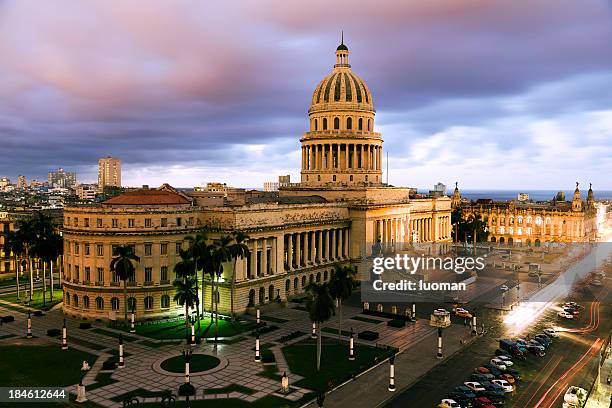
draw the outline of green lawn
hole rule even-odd
[[[81,374],[80,370],[83,360],[87,360],[92,366],[97,357],[88,353],[72,349],[63,350],[58,346],[21,346],[11,345],[9,346],[0,346],[0,385],[5,386],[68,386],[79,382]]]
[[[9,275],[4,275],[0,276],[0,287],[11,286],[9,285],[14,285],[16,284],[16,280],[15,276],[13,274]],[[26,276],[22,276],[20,279],[20,290],[22,285],[28,282],[28,278]]]
[[[369,323],[376,324],[382,323],[385,321],[381,320],[373,319],[357,315],[353,317],[350,318],[353,320],[355,320]]]
[[[335,335],[337,336],[338,334],[338,329],[336,328],[329,327],[325,327],[321,329],[322,332]],[[341,333],[342,336],[349,337],[351,333],[349,329],[349,331],[345,330],[342,330]],[[355,337],[356,337],[356,333],[353,333]]]
[[[191,333],[190,328],[186,328],[184,321],[175,321],[173,322],[162,322],[136,326],[136,333],[143,336],[155,339],[183,339]],[[233,324],[225,320],[219,320],[219,337],[230,337],[240,333],[254,329],[256,324],[253,322],[239,323],[237,322]],[[210,325],[210,319],[206,318],[201,321],[201,328],[195,332],[197,337],[214,338],[215,334],[215,325]],[[126,327],[122,329],[128,330]]]
[[[190,372],[195,373],[209,370],[216,367],[220,364],[220,360],[214,356],[199,354],[193,354],[190,359]],[[161,368],[169,372],[177,373],[181,373],[185,372],[185,363],[182,355],[172,357],[165,360],[161,363]]]
[[[62,302],[63,293],[61,289],[55,289],[53,293],[53,302],[50,301],[50,291],[47,289],[46,296],[46,302],[44,307],[43,304],[43,297],[42,290],[38,289],[34,291],[31,302],[29,302],[29,307],[33,309],[44,310],[48,310],[56,304]],[[29,295],[22,291],[19,300],[16,294],[4,294],[0,296],[0,300],[2,300],[26,307],[28,307]]]
[[[119,339],[120,335],[119,333],[114,332],[98,328],[95,328],[91,330],[91,331],[102,335]],[[124,334],[123,335],[123,341],[126,342],[130,342],[138,340],[137,338]]]
[[[306,339],[294,344],[282,348],[291,372],[305,377],[294,385],[315,390],[328,389],[330,384],[337,385],[350,378],[352,374],[356,375],[389,356],[393,351],[359,344],[355,344],[355,361],[348,361],[348,343],[344,342],[338,344],[336,339],[322,338],[321,371],[316,373],[316,339]]]
[[[306,394],[301,400],[294,402],[286,399],[271,395],[259,399],[251,403],[240,399],[222,399],[202,400],[192,401],[190,405],[194,408],[294,408],[302,406],[305,402],[314,398],[314,394]],[[137,406],[149,408],[159,407],[159,403],[142,403]],[[177,401],[175,407],[186,407],[185,402],[182,398],[180,401]]]

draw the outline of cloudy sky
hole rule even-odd
[[[450,185],[457,179],[464,188],[570,189],[576,180],[593,183],[597,189],[612,189],[612,3],[607,0],[404,0],[392,1],[322,0],[296,1],[269,0],[221,2],[163,0],[76,0],[70,1],[0,0],[0,175],[45,179],[48,171],[59,166],[78,172],[80,182],[94,182],[98,157],[116,155],[124,161],[124,183],[130,185],[170,183],[184,188],[215,180],[238,186],[259,186],[281,174],[299,175],[299,137],[307,128],[307,109],[313,89],[332,67],[341,28],[350,49],[353,69],[367,82],[374,95],[377,130],[382,132],[389,158],[391,184],[428,187],[440,180]]]

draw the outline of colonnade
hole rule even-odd
[[[382,170],[382,146],[378,144],[338,143],[325,143],[323,144],[309,144],[302,147],[302,170],[325,170],[338,169],[342,170],[351,169],[378,170]]]
[[[434,217],[430,216],[411,219],[408,215],[399,217],[380,219],[374,220],[374,232],[373,243],[380,239],[382,244],[388,244],[402,242],[433,242],[439,240],[450,238],[450,231],[451,224],[449,216]]]
[[[349,228],[333,228],[329,229],[293,233],[284,235],[285,245],[285,270],[292,270],[312,264],[327,262],[344,259],[349,256]]]

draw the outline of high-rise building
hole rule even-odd
[[[73,188],[76,184],[76,172],[66,172],[63,168],[59,168],[57,171],[53,171],[48,173],[48,182],[51,188],[52,187],[69,188]]]
[[[27,188],[27,181],[25,176],[21,175],[18,176],[17,187],[18,189],[22,190]]]
[[[263,189],[264,192],[271,192],[278,191],[279,189],[279,182],[264,182]]]
[[[279,187],[288,187],[290,184],[290,175],[282,175],[278,177],[278,181]]]
[[[89,200],[93,201],[95,198],[98,191],[98,186],[94,184],[81,184],[76,187],[76,195],[82,200]]]
[[[10,178],[6,177],[0,177],[0,189],[2,189],[10,185],[11,183],[11,182]]]
[[[99,159],[98,166],[99,164],[98,175],[98,186],[101,191],[107,186],[112,186],[121,187],[121,160],[119,159],[108,156],[108,157]]]

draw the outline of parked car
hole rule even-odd
[[[506,370],[507,367],[504,361],[500,359],[496,358],[494,358],[490,360],[490,362],[491,364],[498,369],[503,371]]]
[[[500,288],[501,291],[508,291],[509,289],[509,287],[508,286],[504,284],[505,285],[501,285]]]
[[[564,308],[563,310],[575,316],[579,315],[579,310],[575,308]]]
[[[486,389],[481,383],[473,381],[466,381],[468,382],[464,382],[464,385],[472,391],[477,393],[485,391]]]
[[[505,396],[506,392],[505,392],[504,388],[499,385],[492,382],[484,382],[480,384],[484,387],[485,387],[485,391],[482,392],[481,395],[489,397],[490,399],[501,398],[505,398]]]
[[[501,370],[489,363],[484,366],[488,369],[489,369],[490,373],[497,377],[503,373]]]
[[[470,376],[470,380],[473,381],[479,382],[488,381],[495,379],[495,378],[496,377],[491,374],[479,374],[475,373]]]
[[[469,398],[467,399],[475,398],[476,396],[474,392],[471,389],[464,385],[460,385],[460,386],[455,387],[449,396],[454,399],[456,400],[461,399],[456,397],[458,396],[462,396],[462,398]]]
[[[440,405],[445,406],[451,408],[462,408],[460,404],[454,400],[452,399],[443,399]]]
[[[538,341],[540,343],[546,348],[550,347],[550,346],[552,343],[552,341],[546,336],[542,334],[539,334],[534,337],[534,340]]]
[[[506,366],[506,367],[510,367],[514,365],[513,361],[512,361],[511,357],[507,356],[497,356],[496,359],[503,361]]]
[[[539,357],[543,357],[545,356],[545,352],[543,351],[541,345],[540,347],[536,346],[528,346],[527,349],[530,353]]]
[[[474,408],[496,408],[488,398],[484,397],[478,397],[473,400],[473,404]]]
[[[516,381],[516,379],[510,374],[505,373],[501,375],[498,378],[506,381],[510,384],[514,384]]]
[[[562,311],[558,312],[557,316],[566,319],[573,319],[574,317],[574,315],[564,310],[565,311]]]
[[[477,374],[490,374],[490,370],[487,367],[481,366],[476,368],[475,367],[474,372]]]
[[[520,381],[521,380],[521,376],[519,371],[513,368],[507,368],[506,372],[503,374],[511,375],[516,381]]]
[[[495,379],[491,381],[491,382],[500,386],[503,388],[504,392],[509,393],[513,392],[514,391],[514,387],[507,381],[502,379]]]
[[[546,328],[545,330],[544,328],[544,333],[548,336],[554,338],[559,338],[559,335],[554,328]]]
[[[472,314],[467,310],[463,308],[459,307],[455,309],[455,314],[457,317],[468,318],[472,318]]]

